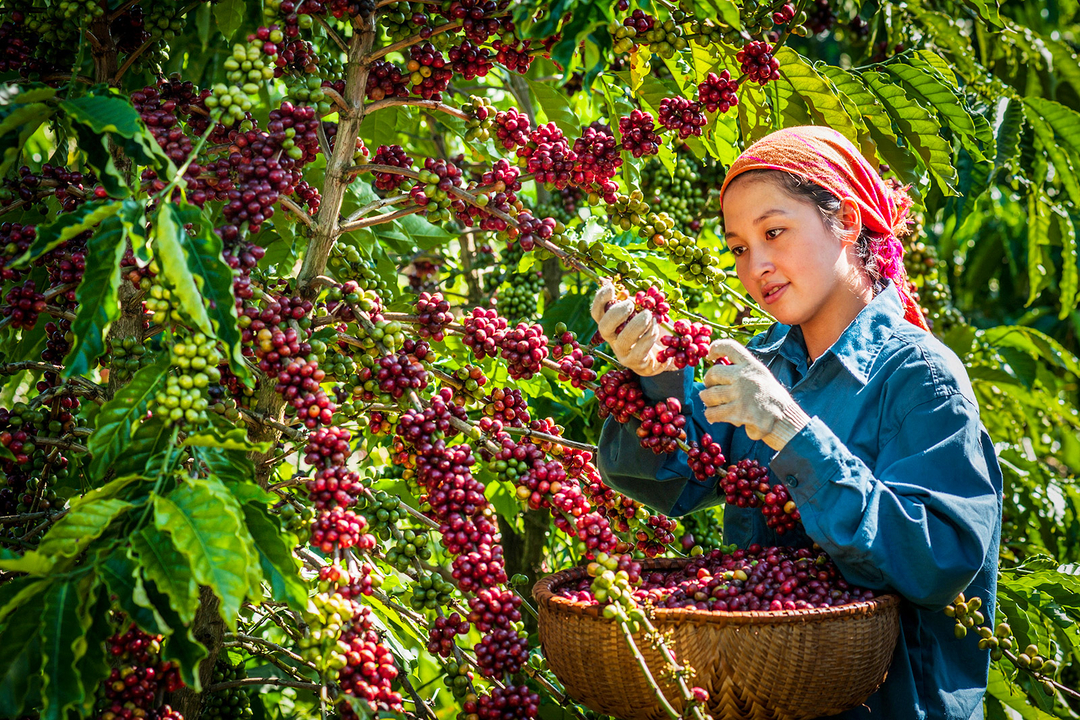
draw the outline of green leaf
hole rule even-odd
[[[793,91],[802,98],[809,108],[816,123],[833,128],[858,147],[860,143],[859,132],[832,83],[818,73],[807,59],[787,46],[778,51],[777,58],[780,62],[781,75],[790,85]]]
[[[1025,107],[1026,120],[1033,130],[1036,137],[1036,149],[1041,150],[1052,163],[1059,178],[1068,193],[1074,204],[1080,204],[1080,182],[1077,177],[1075,163],[1080,161],[1076,154],[1069,151],[1068,145],[1060,144],[1055,137],[1054,129],[1030,104]],[[1080,114],[1075,117],[1080,123]]]
[[[913,166],[913,158],[902,165],[885,158],[885,147],[895,147],[897,153],[905,153],[903,149],[899,148],[898,139],[894,133],[891,121],[883,105],[877,96],[871,92],[857,75],[838,67],[825,64],[817,64],[817,69],[832,81],[838,92],[853,103],[862,119],[870,129],[886,140],[882,143],[877,145],[877,155],[899,171],[906,165]]]
[[[644,46],[635,46],[633,51],[630,54],[630,92],[636,94],[640,88],[644,79],[650,72],[650,64],[651,52]]]
[[[80,595],[78,607],[79,622],[85,642],[85,652],[73,668],[85,687],[95,688],[103,680],[107,678],[110,672],[109,657],[105,648],[107,638],[113,634],[113,629],[109,621],[111,603],[105,585],[93,574],[86,576],[79,584]],[[81,710],[83,718],[89,716],[96,700],[95,693],[85,693]]]
[[[116,596],[116,601],[132,622],[145,632],[152,634],[169,635],[173,630],[146,598],[138,565],[126,549],[117,549],[106,559],[97,565],[99,575],[105,583],[110,594]]]
[[[211,425],[187,435],[183,442],[183,446],[215,447],[234,450],[265,452],[273,445],[269,442],[253,442],[248,439],[246,426],[234,427],[228,430]]]
[[[1060,307],[1058,319],[1065,320],[1076,306],[1078,286],[1077,239],[1076,225],[1072,216],[1060,212],[1057,216],[1062,239],[1062,259],[1063,265],[1061,278],[1059,282],[1059,299]]]
[[[963,0],[964,4],[973,9],[983,18],[992,25],[998,28],[1003,26],[999,13],[997,0]]]
[[[53,107],[41,102],[29,102],[26,104],[13,106],[6,114],[0,108],[0,176],[6,176],[12,167],[19,162],[22,149],[26,142],[55,111]]]
[[[231,39],[244,20],[245,3],[241,0],[224,0],[213,5],[214,17],[217,22],[217,28],[227,40]]]
[[[1028,199],[1027,236],[1027,257],[1029,292],[1025,305],[1030,306],[1045,287],[1049,286],[1052,274],[1052,267],[1047,267],[1049,259],[1044,248],[1049,244],[1050,207],[1040,192],[1031,192]]]
[[[208,657],[208,651],[194,636],[190,627],[184,627],[180,618],[171,608],[168,598],[161,594],[153,582],[148,582],[143,587],[143,594],[147,602],[153,606],[168,626],[174,629],[163,646],[162,658],[176,664],[179,668],[183,682],[197,692],[201,691],[200,665],[204,659]]]
[[[209,336],[213,336],[214,332],[200,290],[202,278],[194,276],[189,266],[190,261],[189,254],[185,249],[186,232],[182,226],[182,220],[173,203],[164,203],[156,215],[154,227],[154,255],[159,264],[164,278],[170,286],[173,300],[177,302],[187,318],[201,331]]]
[[[93,456],[89,469],[90,476],[104,477],[113,463],[126,453],[131,440],[133,423],[145,414],[147,401],[154,395],[170,366],[170,360],[166,353],[154,362],[140,369],[129,383],[101,408],[97,418],[97,427],[88,442],[88,447]]]
[[[73,212],[60,214],[55,221],[47,225],[38,226],[35,240],[23,255],[13,261],[10,266],[25,266],[54,249],[61,244],[95,226],[104,220],[117,214],[123,204],[119,200],[109,202],[88,202]]]
[[[1056,102],[1045,98],[1029,98],[1023,100],[1027,110],[1025,114],[1029,122],[1035,117],[1045,120],[1067,147],[1073,156],[1080,155],[1080,113]]]
[[[250,376],[247,366],[243,359],[233,288],[233,272],[223,259],[221,238],[214,232],[199,210],[191,206],[184,206],[177,213],[182,224],[190,223],[199,229],[193,236],[184,231],[180,237],[185,250],[188,269],[197,280],[203,298],[209,301],[208,313],[214,327],[215,335],[225,346],[231,369],[241,380]]]
[[[721,19],[729,26],[736,29],[741,29],[741,17],[738,4],[732,0],[698,0],[694,3],[695,11],[700,7],[704,7],[707,14],[699,17],[711,18],[714,19],[718,17]]]
[[[178,551],[170,537],[156,527],[147,526],[131,536],[132,547],[147,579],[153,581],[159,591],[166,595],[170,605],[185,626],[190,625],[194,618],[199,605],[199,592],[193,576],[190,564],[185,556]]]
[[[277,601],[287,602],[294,608],[305,608],[307,600],[307,591],[303,583],[299,580],[300,568],[296,558],[282,540],[281,532],[263,509],[252,504],[246,504],[242,506],[247,526],[253,538],[264,576],[270,584],[273,598]]]
[[[140,423],[122,455],[115,460],[110,469],[119,478],[134,475],[138,475],[149,478],[156,478],[162,471],[169,454],[172,450],[177,429],[160,417],[154,417]]]
[[[97,134],[114,133],[124,137],[131,138],[146,131],[139,114],[130,102],[117,96],[107,96],[87,95],[74,99],[61,101],[60,107],[74,120],[88,126]]]
[[[219,448],[213,448],[200,453],[201,458],[205,461],[211,473],[224,480],[240,483],[249,483],[256,473],[253,462],[248,458],[244,452]]]
[[[131,507],[130,503],[114,499],[97,500],[90,502],[75,502],[67,513],[49,529],[37,549],[26,552],[23,557],[12,560],[0,560],[0,568],[40,575],[47,573],[57,568],[67,568],[87,546],[104,532],[116,517]]]
[[[995,175],[1005,167],[1013,165],[1019,156],[1020,150],[1020,138],[1024,120],[1024,106],[1020,101],[1010,97],[1005,103],[996,127],[996,156],[994,161]]]
[[[44,599],[42,611],[42,627],[41,642],[43,662],[42,673],[43,679],[42,698],[43,702],[42,719],[47,720],[63,720],[69,707],[82,704],[85,691],[80,677],[73,670],[85,652],[86,646],[78,613],[79,599],[75,582],[68,581],[54,584]]]
[[[575,137],[581,134],[580,120],[570,104],[566,94],[558,90],[546,82],[533,80],[526,77],[529,86],[539,105],[539,109],[544,113],[548,120],[553,122],[569,137]]]
[[[43,618],[36,608],[27,607],[12,616],[0,633],[0,647],[4,648],[0,656],[0,717],[16,718],[22,716],[27,696],[33,693],[34,687],[39,682],[42,663],[39,631]]]
[[[889,81],[885,74],[878,72],[865,72],[862,77],[882,101],[892,118],[901,129],[904,140],[909,143],[921,159],[923,164],[937,179],[944,195],[955,195],[957,176],[952,160],[951,148],[940,135],[940,126],[930,113],[917,102],[906,94],[903,88]]]
[[[221,601],[220,614],[229,628],[235,631],[237,616],[249,589],[249,563],[258,562],[247,552],[252,543],[235,500],[216,478],[189,480],[165,497],[154,496],[155,524],[158,529],[168,532],[177,548],[189,560],[196,583],[210,587]]]
[[[23,607],[27,601],[49,588],[52,581],[50,578],[42,579],[25,576],[21,576],[5,582],[0,588],[0,623],[13,612]]]
[[[71,323],[71,331],[74,336],[69,353],[64,361],[63,378],[87,375],[105,350],[105,339],[108,329],[120,314],[117,292],[121,281],[120,261],[124,255],[126,235],[122,222],[117,217],[108,217],[87,243],[86,256],[86,270],[76,292],[78,307],[75,320]]]
[[[931,66],[919,67],[903,63],[893,63],[886,66],[890,74],[911,89],[915,98],[935,111],[944,119],[947,126],[961,138],[969,141],[964,147],[977,158],[982,159],[982,154],[977,145],[979,141],[974,121],[964,107],[961,99],[956,90],[949,86],[946,79]]]

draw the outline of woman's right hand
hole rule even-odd
[[[618,361],[639,376],[648,377],[676,369],[672,360],[660,362],[655,359],[662,345],[660,339],[666,332],[658,325],[650,310],[643,310],[634,315],[635,305],[632,298],[616,302],[616,289],[610,283],[603,283],[595,296],[591,308],[591,315],[598,324],[600,334],[611,347]],[[632,316],[634,316],[620,332],[618,328]]]

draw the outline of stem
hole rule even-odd
[[[117,72],[113,80],[113,85],[118,85],[121,79],[138,57],[157,40],[153,38],[144,43],[127,57]]]
[[[619,620],[618,626],[622,632],[629,648],[659,704],[672,720],[680,720],[680,715],[674,708],[667,699],[654,678],[631,633],[624,620]]]
[[[427,40],[431,37],[440,33],[458,29],[462,27],[462,22],[450,22],[433,29],[430,35],[426,38],[422,37],[418,34],[414,35],[370,53],[363,60],[365,66],[369,66],[377,60],[394,51],[403,49]]]
[[[421,212],[425,209],[423,206],[416,205],[393,213],[380,215],[373,217],[365,218],[348,224],[344,224],[339,227],[339,232],[344,233],[389,222],[403,217]]]
[[[467,121],[470,119],[470,115],[458,109],[435,100],[392,97],[374,102],[365,109],[365,115],[370,114],[387,107],[402,106],[409,106],[425,108],[439,111]]]
[[[279,199],[281,206],[290,211],[310,229],[314,231],[316,228],[316,223],[314,219],[290,198],[282,195]]]
[[[232,688],[238,687],[258,685],[270,685],[283,687],[287,687],[317,691],[322,689],[326,686],[318,683],[304,682],[279,678],[267,678],[249,677],[236,680],[228,681],[214,684],[204,688],[204,692],[210,693]]]
[[[410,200],[410,195],[407,193],[382,199],[373,202],[358,209],[347,218],[341,227],[341,232],[347,232],[346,228],[350,226],[355,221],[373,211],[385,207],[402,203]]]
[[[345,42],[331,26],[318,14],[311,15],[326,31],[328,35],[342,51],[348,53],[349,49]]]

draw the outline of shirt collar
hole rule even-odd
[[[870,368],[884,344],[894,333],[898,323],[906,322],[900,297],[893,284],[890,280],[886,287],[859,313],[825,354],[831,354],[861,383],[866,384]],[[780,355],[797,367],[805,365],[806,361],[805,345],[800,328],[777,324],[768,341],[753,348],[756,353],[762,356]]]

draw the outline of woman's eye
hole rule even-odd
[[[768,239],[772,239],[778,236],[782,231],[783,233],[783,228],[776,228],[768,230],[765,234]]]
[[[742,255],[745,250],[745,248],[741,246],[737,246],[730,249],[731,253],[736,257]]]

